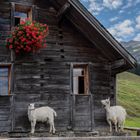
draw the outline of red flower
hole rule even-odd
[[[14,47],[11,45],[8,47],[11,49]]]
[[[31,52],[37,52],[38,50],[38,49],[46,47],[46,41],[45,39],[48,34],[48,26],[45,24],[41,24],[34,21],[32,22],[27,19],[26,21],[21,21],[21,23],[17,26],[19,27],[15,27],[15,29],[12,33],[10,38],[7,39],[7,43],[6,47],[10,48],[8,49],[13,49],[18,54],[20,54],[20,52],[28,53]]]

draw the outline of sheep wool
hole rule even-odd
[[[104,106],[106,111],[106,117],[107,121],[110,126],[110,132],[112,132],[112,122],[115,126],[115,131],[117,132],[119,130],[119,126],[123,132],[123,130],[126,117],[127,114],[125,109],[121,106],[110,106],[110,99],[104,99],[106,100],[101,100],[101,102]]]
[[[28,108],[28,116],[29,120],[31,123],[31,133],[34,133],[35,129],[36,122],[48,122],[50,125],[50,133],[53,132],[51,133],[55,133],[54,121],[54,117],[58,116],[57,115],[57,113],[52,108],[47,106],[43,107],[35,108],[33,103],[29,105]]]

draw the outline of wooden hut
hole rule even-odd
[[[36,107],[47,105],[55,109],[58,115],[55,120],[55,124],[57,131],[66,131],[70,130],[77,131],[93,131],[106,125],[105,112],[101,105],[100,100],[110,96],[111,100],[111,104],[116,104],[116,74],[132,68],[136,66],[136,61],[109,33],[87,10],[78,0],[2,0],[0,2],[0,132],[6,131],[9,132],[26,132],[30,130],[30,124],[27,115],[27,107],[29,103],[36,102]],[[39,53],[21,57],[14,57],[13,53],[8,51],[5,46],[5,41],[10,31],[25,17],[35,20],[42,23],[46,23],[49,27],[49,34],[47,38],[47,48],[42,49]],[[49,129],[43,124],[38,124],[36,130],[39,131],[45,131]]]

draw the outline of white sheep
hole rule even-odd
[[[109,99],[101,100],[101,102],[104,106],[106,111],[106,117],[107,121],[110,126],[110,132],[112,132],[112,123],[114,123],[115,127],[115,129],[116,133],[119,129],[119,126],[122,132],[123,130],[126,117],[126,110],[121,106],[110,106],[110,99],[108,98]]]
[[[50,130],[49,132],[55,133],[54,121],[54,117],[58,116],[57,115],[55,111],[50,107],[47,106],[43,107],[35,108],[34,103],[30,103],[32,104],[29,104],[28,109],[28,116],[29,120],[31,123],[31,133],[33,134],[35,132],[35,128],[36,122],[48,122],[50,125]]]

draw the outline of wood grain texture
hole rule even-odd
[[[30,130],[30,124],[28,120],[27,112],[27,108],[29,103],[35,103],[35,107],[49,106],[55,109],[58,115],[55,119],[55,126],[57,130],[66,130],[70,127],[76,131],[91,131],[92,129],[96,129],[96,126],[100,127],[104,124],[105,120],[105,114],[104,110],[101,106],[100,100],[110,96],[112,101],[116,100],[115,99],[115,76],[111,74],[111,69],[109,59],[104,55],[101,52],[96,46],[102,44],[101,40],[95,45],[85,37],[70,21],[63,17],[61,23],[58,24],[58,20],[56,16],[57,12],[53,5],[48,1],[35,1],[35,3],[31,0],[18,1],[16,0],[11,0],[0,5],[0,16],[2,12],[3,14],[0,19],[0,30],[5,32],[6,35],[0,36],[0,44],[4,47],[0,49],[0,62],[4,63],[12,61],[13,65],[13,73],[14,79],[12,88],[12,92],[13,96],[4,97],[0,96],[0,120],[1,124],[0,131],[13,131],[26,132]],[[34,6],[34,19],[42,23],[47,23],[49,27],[49,34],[47,38],[47,47],[41,50],[36,54],[30,54],[27,56],[18,56],[14,59],[10,57],[10,52],[5,48],[4,43],[10,29],[11,25],[11,7],[9,2],[15,2],[23,4],[27,6],[33,4]],[[88,65],[89,79],[89,94],[86,96],[79,96],[73,95],[72,90],[72,65],[77,63],[83,63]],[[47,124],[38,123],[36,129],[38,131],[45,131],[49,128]],[[109,53],[109,57],[114,57],[114,54]],[[97,37],[96,32],[91,35]],[[83,24],[82,27],[86,27]]]

